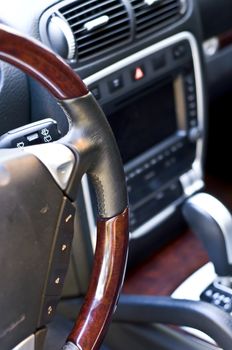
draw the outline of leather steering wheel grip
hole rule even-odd
[[[85,350],[98,349],[100,345],[116,305],[123,280],[127,256],[128,238],[128,220],[127,195],[123,167],[117,146],[111,130],[101,109],[78,75],[59,57],[40,43],[24,36],[3,24],[0,24],[0,59],[14,65],[37,80],[55,97],[69,119],[70,129],[67,135],[59,141],[74,151],[77,164],[69,185],[66,190],[69,197],[75,199],[77,186],[85,172],[89,175],[95,189],[97,198],[99,218],[97,224],[97,243],[92,274],[87,294],[79,316],[64,348],[69,350],[77,348]]]

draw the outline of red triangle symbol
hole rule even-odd
[[[134,76],[135,80],[139,80],[143,78],[144,77],[144,73],[142,69],[143,68],[137,67],[135,70],[135,75]]]

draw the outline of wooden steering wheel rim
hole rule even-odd
[[[87,294],[82,308],[74,327],[65,344],[64,349],[74,349],[76,348],[85,350],[98,349],[104,335],[117,302],[123,279],[127,256],[128,238],[128,212],[126,205],[123,210],[112,218],[103,218],[98,219],[97,228],[97,243],[92,274]],[[0,59],[14,65],[40,82],[53,96],[61,101],[83,97],[88,94],[88,90],[78,75],[59,57],[40,43],[34,40],[27,38],[6,26],[1,24],[0,27]]]

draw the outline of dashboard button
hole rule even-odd
[[[157,55],[157,56],[153,58],[152,63],[154,70],[157,70],[162,68],[165,67],[166,63],[166,59],[165,54],[161,54],[163,55]]]
[[[133,81],[137,81],[142,80],[145,76],[145,70],[143,66],[139,66],[135,67],[132,71],[132,77]]]
[[[174,47],[173,50],[173,55],[174,59],[179,59],[184,57],[187,53],[187,48],[185,44],[183,43],[184,44],[179,44]]]
[[[111,93],[116,91],[122,88],[124,84],[123,83],[123,79],[121,75],[120,76],[112,78],[108,83],[109,89]]]
[[[96,100],[100,100],[101,98],[101,94],[99,86],[93,86],[95,87],[91,87],[91,91],[94,96],[96,99]]]

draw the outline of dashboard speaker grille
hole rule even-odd
[[[71,3],[58,10],[62,14],[69,24],[75,37],[77,49],[77,58],[80,62],[98,55],[111,49],[130,41],[131,36],[130,21],[128,13],[124,3],[120,0],[80,0]]]
[[[166,27],[171,24],[176,22],[182,16],[186,9],[186,2],[182,0],[135,0],[130,0],[132,7],[134,11],[135,21],[135,33],[136,37],[140,37],[149,32],[154,32]]]

